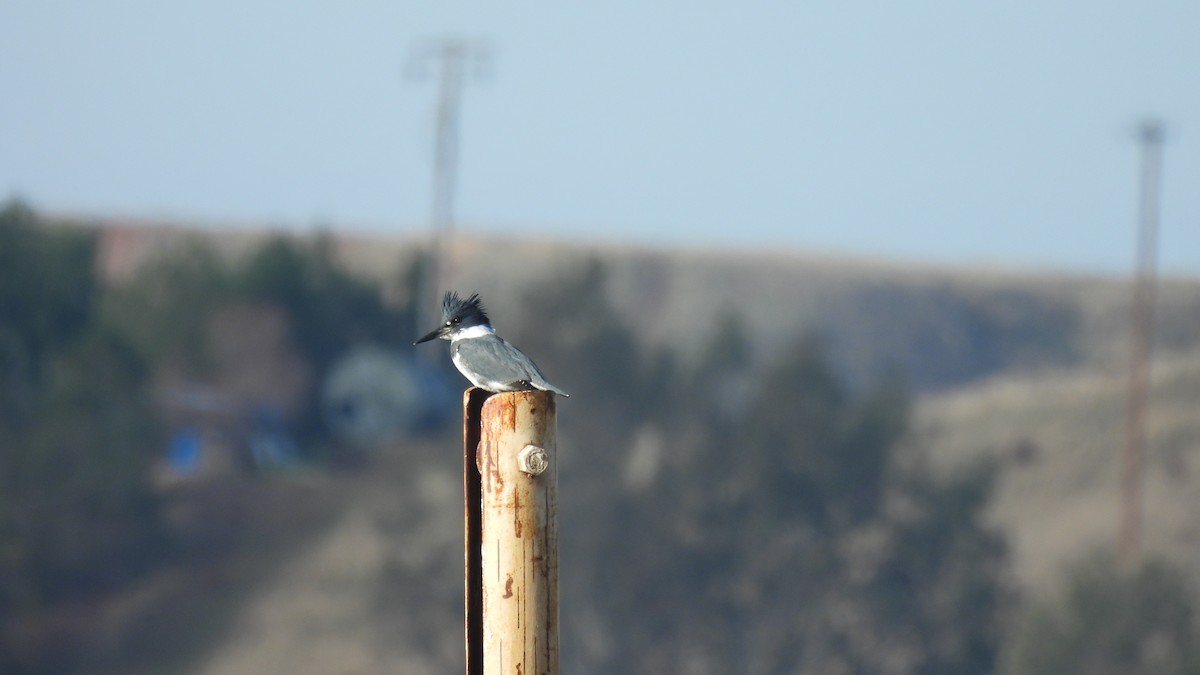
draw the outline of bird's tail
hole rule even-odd
[[[534,383],[533,384],[536,388],[545,391],[549,391],[565,397],[569,397],[569,394],[548,382],[543,381]]]

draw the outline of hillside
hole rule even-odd
[[[675,251],[465,236],[456,241],[446,285],[465,292],[481,291],[500,330],[545,319],[526,315],[523,300],[531,289],[567,278],[594,261],[605,269],[608,297],[636,334],[651,345],[669,345],[686,358],[694,357],[720,316],[730,313],[743,325],[760,364],[801,334],[819,334],[840,371],[856,388],[884,376],[900,375],[919,392],[946,390],[1005,372],[1091,368],[1121,371],[1127,348],[1129,290],[1126,279],[1040,270],[939,266],[803,252]],[[163,224],[102,222],[104,269],[110,278],[127,280],[142,263],[198,239],[235,259],[272,235],[265,230],[199,230]],[[331,239],[334,256],[357,273],[395,289],[422,244],[414,238],[351,233]],[[1187,350],[1200,344],[1200,278],[1163,279],[1158,291],[1155,335],[1159,350]]]
[[[857,393],[883,378],[898,375],[918,393],[908,445],[929,453],[931,470],[950,477],[981,459],[995,460],[1002,470],[987,515],[1010,542],[1015,580],[1028,598],[1060,586],[1064,567],[1091,553],[1111,547],[1115,536],[1117,469],[1123,430],[1129,292],[1124,279],[1036,271],[948,268],[807,254],[644,250],[466,238],[458,243],[454,264],[458,290],[481,290],[502,333],[541,337],[542,351],[553,352],[559,326],[527,308],[536,290],[579,279],[581,270],[600,264],[607,298],[643,346],[673,349],[684,362],[696,360],[721,318],[733,318],[749,339],[751,376],[759,378],[802,335],[819,335],[838,375]],[[457,636],[444,632],[454,622],[457,603],[457,486],[456,469],[439,448],[413,445],[375,458],[370,471],[339,476],[325,487],[337,493],[327,520],[252,593],[228,593],[230,621],[196,660],[198,671],[368,672],[405,662],[409,672],[439,672],[457,659]],[[1146,477],[1146,550],[1200,570],[1200,530],[1190,516],[1200,504],[1195,456],[1200,446],[1200,418],[1193,413],[1200,396],[1200,279],[1164,281],[1158,297],[1151,442]],[[210,238],[223,254],[236,258],[270,235],[251,231],[215,234],[168,227],[105,226],[105,271],[113,280],[130,279],[138,265],[195,237]],[[335,256],[357,273],[394,288],[417,252],[413,241],[349,235],[329,241]],[[616,649],[595,616],[578,607],[571,650],[601,655]],[[655,443],[653,429],[635,429],[635,443],[609,445],[602,470],[627,471]],[[636,484],[608,483],[608,501],[622,503],[636,497]],[[575,430],[568,423],[562,437],[567,444]],[[572,397],[571,406],[588,405],[584,397]]]
[[[993,518],[1009,536],[1015,551],[1016,574],[1026,586],[1043,590],[1060,581],[1064,569],[1092,551],[1114,549],[1117,531],[1121,453],[1125,440],[1126,379],[1119,372],[1105,373],[1092,370],[1003,376],[958,391],[923,397],[918,406],[913,441],[930,449],[935,468],[949,473],[986,457],[1001,462],[1001,478],[990,510]],[[1200,580],[1200,522],[1195,517],[1200,501],[1200,350],[1160,357],[1154,366],[1149,411],[1149,435],[1145,468],[1144,553],[1179,561]]]

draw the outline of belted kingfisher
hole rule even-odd
[[[457,369],[475,386],[494,393],[535,389],[557,393],[565,397],[569,395],[547,381],[534,362],[522,352],[495,333],[478,293],[463,299],[453,292],[446,292],[442,304],[442,325],[416,341],[415,345],[438,338],[451,341],[452,360]]]

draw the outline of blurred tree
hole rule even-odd
[[[143,362],[127,343],[114,335],[92,332],[51,358],[31,430],[9,449],[5,463],[5,492],[13,501],[13,528],[29,565],[24,571],[40,599],[52,601],[78,597],[97,589],[106,589],[136,576],[151,562],[158,539],[156,504],[149,481],[152,442],[156,439],[154,423],[141,388],[146,375]]]
[[[994,667],[1006,597],[1004,541],[982,523],[995,470],[986,466],[953,480],[939,482],[920,470],[919,448],[900,449],[909,418],[908,395],[899,383],[885,382],[861,397],[850,396],[834,375],[819,340],[803,338],[755,377],[743,407],[721,404],[721,387],[745,378],[750,365],[732,315],[723,320],[694,370],[672,375],[689,386],[654,384],[689,402],[677,409],[629,393],[639,407],[617,426],[653,424],[669,430],[660,451],[666,458],[649,489],[619,493],[612,465],[622,462],[624,445],[599,443],[595,434],[569,437],[571,470],[564,469],[564,503],[575,493],[566,483],[577,469],[573,457],[584,456],[589,470],[575,480],[592,483],[585,506],[569,512],[573,522],[563,530],[587,532],[585,546],[565,537],[564,566],[577,586],[564,590],[564,607],[572,607],[572,593],[588,598],[581,614],[614,618],[610,624],[594,618],[576,666],[593,672],[804,673],[937,673],[990,672]],[[631,373],[621,386],[645,381]],[[634,349],[628,364],[645,363]],[[607,364],[609,374],[629,365]],[[558,365],[570,373],[570,358]]]
[[[193,376],[211,371],[214,365],[206,342],[209,320],[217,308],[231,301],[232,291],[231,271],[210,244],[198,238],[186,242],[177,250],[148,262],[131,281],[105,293],[103,303],[103,318],[112,328],[128,336],[157,369],[180,369]]]
[[[95,241],[89,234],[70,228],[42,228],[33,210],[21,202],[13,201],[0,208],[0,380],[5,386],[0,389],[0,403],[4,412],[0,419],[0,430],[19,428],[32,412],[38,382],[47,355],[78,335],[89,321],[96,294],[92,276]]]
[[[319,236],[311,246],[278,236],[239,263],[229,264],[208,245],[194,241],[142,268],[134,280],[116,289],[102,289],[93,268],[97,244],[91,231],[45,222],[20,202],[0,208],[0,442],[0,637],[0,672],[40,672],[46,653],[24,634],[20,617],[58,603],[69,603],[132,580],[159,559],[163,545],[157,498],[150,484],[151,453],[161,442],[146,385],[152,373],[165,371],[202,381],[215,375],[221,355],[211,345],[213,320],[229,307],[273,306],[286,311],[289,336],[312,365],[322,369],[355,341],[411,340],[411,317],[385,306],[377,286],[353,277],[335,263],[329,236]],[[54,650],[66,654],[71,646],[59,643]]]
[[[833,527],[831,521],[844,497],[840,490],[848,486],[838,480],[837,472],[850,465],[839,454],[844,411],[848,404],[831,369],[824,363],[819,343],[809,338],[800,341],[760,378],[756,395],[739,430],[739,444],[742,448],[742,462],[753,472],[755,482],[770,481],[763,494],[776,495],[787,501],[787,513],[799,508],[809,524],[821,530]],[[857,470],[877,473],[885,467],[879,461],[871,461]]]
[[[334,258],[331,236],[322,232],[310,244],[284,235],[274,236],[243,259],[230,265],[210,246],[196,240],[146,265],[131,282],[106,295],[105,316],[109,324],[128,334],[159,371],[170,370],[199,381],[207,381],[220,375],[212,344],[214,321],[231,307],[260,308],[265,314],[273,307],[282,310],[286,318],[286,340],[295,347],[319,383],[334,360],[362,341],[389,344],[411,342],[411,307],[388,308],[379,286],[349,274]],[[309,385],[296,434],[309,450],[323,445],[329,435],[318,409],[318,389]]]
[[[594,259],[562,278],[533,286],[526,292],[521,305],[526,312],[513,338],[524,350],[536,355],[539,364],[552,380],[573,394],[602,405],[602,419],[595,421],[599,431],[630,428],[630,422],[640,417],[647,394],[644,386],[642,357],[634,335],[624,323],[608,298],[607,285],[608,272],[602,263]],[[553,322],[553,331],[544,330],[548,322]],[[620,423],[609,425],[614,416]]]
[[[276,305],[284,309],[289,317],[292,336],[299,350],[308,361],[319,381],[323,379],[331,363],[354,345],[365,342],[384,344],[406,344],[411,341],[411,306],[396,310],[389,308],[378,285],[353,276],[338,264],[333,255],[332,239],[328,233],[321,233],[307,246],[288,237],[276,236],[261,247],[232,275],[232,294],[239,299]],[[311,440],[322,440],[329,435],[319,412],[318,393],[315,387],[309,396],[308,413],[300,416],[303,423],[300,432]]]
[[[9,618],[56,601],[75,599],[129,580],[139,574],[153,558],[159,513],[149,485],[148,451],[157,438],[144,390],[146,364],[130,342],[97,322],[96,301],[99,291],[93,270],[95,239],[88,231],[42,222],[29,208],[17,203],[0,208],[0,381],[0,534],[0,613]],[[17,672],[25,666],[6,640],[17,637],[0,630],[0,671]]]
[[[573,395],[560,406],[575,406],[577,401],[587,401],[587,414],[561,414],[560,428],[567,437],[587,439],[588,447],[609,449],[601,453],[572,453],[564,460],[571,471],[563,471],[563,492],[572,495],[561,504],[566,518],[578,510],[591,510],[597,501],[607,498],[610,482],[619,480],[622,466],[610,455],[618,449],[628,447],[640,421],[653,413],[653,386],[647,383],[645,362],[634,337],[611,304],[607,294],[607,269],[594,259],[560,279],[530,287],[521,304],[526,312],[513,335],[514,343],[533,356],[550,380]],[[546,322],[553,322],[553,331],[545,330]]]
[[[896,654],[874,653],[871,640],[854,640],[858,649],[885,664],[897,654],[907,655],[908,666],[901,672],[950,675],[967,672],[993,672],[1002,642],[1004,623],[1010,613],[1012,593],[1007,584],[1007,544],[1001,536],[982,522],[997,474],[997,467],[984,462],[949,480],[935,478],[929,470],[919,465],[898,473],[890,491],[895,503],[884,511],[883,524],[887,545],[875,560],[872,574],[850,580],[867,607],[875,640]],[[855,564],[872,564],[872,556],[857,550]]]
[[[428,278],[430,261],[429,251],[418,250],[398,261],[395,275],[391,281],[389,290],[398,314],[397,330],[400,335],[414,338],[426,329],[421,327],[417,315],[419,303],[417,298],[424,286],[423,280]]]
[[[391,341],[406,338],[399,331],[406,325],[400,316],[385,306],[378,286],[350,275],[333,258],[330,236],[323,232],[308,246],[282,236],[273,238],[256,251],[234,275],[234,293],[242,299],[273,303],[285,309],[291,317],[296,342],[303,352],[311,358],[316,369],[322,371],[351,344],[363,341]]]
[[[1197,598],[1180,571],[1161,561],[1150,561],[1132,573],[1122,572],[1111,557],[1104,556],[1085,562],[1074,569],[1064,596],[1036,603],[1015,638],[1006,659],[1005,672],[1015,675],[1046,675],[1064,673],[1086,673],[1098,675],[1190,675],[1200,672],[1200,627],[1194,609]]]
[[[745,412],[750,394],[751,350],[749,337],[746,332],[744,317],[732,307],[725,307],[716,316],[712,333],[691,370],[682,374],[683,382],[677,396],[680,409],[668,411],[672,418],[677,419],[684,408],[709,421],[707,433],[721,432],[728,432],[730,422]]]

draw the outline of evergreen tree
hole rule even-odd
[[[145,390],[146,364],[132,344],[98,320],[97,301],[99,290],[94,271],[95,239],[90,233],[64,225],[46,224],[22,204],[11,204],[0,210],[0,381],[0,510],[0,614],[16,613],[108,589],[135,577],[153,560],[158,528],[158,510],[149,482],[150,450],[158,438]],[[0,670],[18,670],[22,664],[0,656]],[[3,643],[8,633],[0,633],[0,655],[11,653]]]
[[[834,374],[819,340],[801,339],[761,372],[755,372],[738,336],[736,314],[725,317],[694,369],[658,369],[656,377],[674,378],[675,384],[646,381],[648,359],[604,303],[602,272],[593,267],[577,284],[553,284],[567,299],[584,298],[585,311],[565,300],[536,307],[536,315],[568,323],[545,353],[560,353],[554,372],[565,381],[604,380],[594,396],[571,398],[604,415],[609,426],[597,427],[563,413],[564,462],[562,495],[564,531],[587,533],[563,539],[564,611],[587,627],[566,641],[583,646],[566,657],[574,667],[592,672],[807,673],[932,673],[989,672],[994,669],[1006,601],[1004,541],[982,522],[995,471],[987,465],[952,480],[935,479],[922,470],[920,449],[904,446],[910,409],[904,387],[887,381],[861,396],[852,396]],[[660,429],[657,468],[648,487],[627,490],[620,477],[639,429]],[[721,389],[750,383],[733,397]],[[574,321],[597,321],[583,331]],[[585,339],[592,331],[612,341]]]
[[[1086,673],[1100,675],[1189,675],[1200,672],[1200,624],[1194,610],[1196,596],[1179,570],[1161,561],[1150,561],[1131,573],[1122,572],[1110,557],[1104,556],[1080,564],[1072,571],[1064,596],[1036,602],[1018,633],[1007,656],[1005,672],[1015,675],[1048,675],[1062,673]]]

